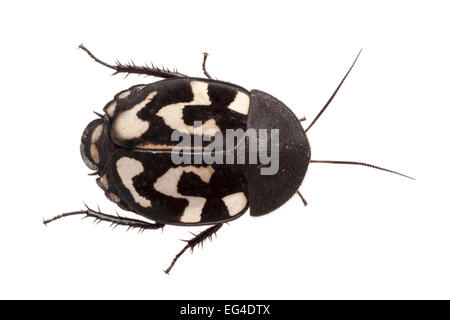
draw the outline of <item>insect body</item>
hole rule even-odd
[[[168,273],[185,250],[196,246],[219,230],[223,223],[238,218],[249,209],[252,216],[261,216],[278,208],[295,194],[298,190],[311,162],[309,142],[298,118],[280,101],[268,94],[257,90],[250,91],[233,84],[211,79],[205,68],[206,54],[204,58],[203,69],[208,79],[190,77],[164,69],[117,64],[110,65],[98,59],[83,46],[79,46],[96,61],[120,73],[134,73],[158,76],[166,79],[154,83],[134,86],[117,94],[104,108],[104,115],[88,124],[81,138],[81,154],[86,165],[98,175],[97,182],[108,198],[124,210],[133,212],[156,222],[155,223],[109,215],[90,209],[63,214],[43,222],[49,222],[65,216],[82,214],[117,224],[144,229],[157,229],[167,225],[212,225],[188,242],[166,271]],[[268,163],[256,156],[249,162],[206,161],[205,155],[215,159],[235,159],[239,150],[244,150],[244,160],[253,156],[250,141],[252,136],[257,147],[267,143],[273,147],[270,151],[272,157],[276,152],[275,171],[264,175],[262,170]],[[235,135],[224,143],[222,148],[209,149],[209,143],[232,132],[247,132],[251,129],[256,135]],[[350,71],[351,67],[332,97],[306,131],[312,126],[329,104]],[[174,137],[183,137],[188,141],[198,141],[193,145],[181,145]],[[334,163],[360,164],[395,173],[389,170],[362,163],[334,161]],[[260,134],[261,130],[276,130],[276,136]],[[174,160],[175,155],[185,160],[180,163]]]

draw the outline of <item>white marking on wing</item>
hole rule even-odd
[[[247,199],[244,193],[243,192],[239,192],[237,193],[231,194],[224,197],[222,199],[228,210],[229,216],[233,216],[239,213],[246,207],[247,203]]]
[[[176,198],[180,198],[188,200],[188,205],[185,209],[180,219],[180,222],[189,223],[193,223],[201,221],[201,217],[202,211],[207,199],[203,197],[189,196],[183,195],[178,192],[178,184],[183,174],[191,172],[199,176],[202,181],[208,184],[214,171],[214,169],[210,166],[203,167],[188,166],[184,167],[171,168],[154,183],[154,189],[164,194]]]
[[[191,102],[181,102],[168,105],[161,108],[156,115],[160,116],[164,121],[166,125],[175,130],[192,135],[194,134],[194,126],[187,125],[184,121],[183,116],[183,111],[184,107],[189,105],[210,106],[211,104],[208,93],[208,83],[200,81],[191,81],[191,87],[194,97]],[[210,119],[203,124],[201,128],[203,135],[214,136],[216,132],[220,131],[220,129],[217,125],[214,119]],[[196,129],[195,128],[197,134],[200,128]]]
[[[143,172],[144,168],[141,162],[135,159],[127,157],[121,157],[116,163],[117,171],[122,182],[125,187],[129,190],[135,201],[137,203],[143,207],[148,208],[146,207],[151,207],[151,201],[140,195],[136,190],[133,184],[133,178],[137,176]]]
[[[133,139],[138,138],[147,131],[150,125],[149,122],[141,119],[136,114],[145,107],[153,98],[157,93],[156,91],[153,91],[142,101],[134,106],[130,109],[119,113],[113,123],[112,129],[114,138],[121,140],[129,140]]]
[[[246,115],[248,114],[250,99],[248,95],[244,93],[239,91],[236,96],[232,103],[228,106],[228,108],[236,112]]]

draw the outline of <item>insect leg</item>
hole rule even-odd
[[[130,74],[135,74],[148,75],[162,78],[166,78],[187,77],[186,75],[180,73],[176,70],[172,71],[164,67],[160,68],[152,65],[151,67],[147,65],[143,66],[138,66],[131,62],[127,64],[123,64],[118,61],[113,65],[107,63],[99,59],[92,53],[82,44],[78,47],[85,51],[92,59],[101,64],[116,71],[113,74],[113,75],[121,73]]]
[[[193,251],[194,247],[203,243],[206,239],[210,238],[221,228],[223,224],[216,224],[209,228],[196,235],[195,236],[195,237],[189,240],[183,240],[188,243],[187,244],[174,258],[170,265],[164,272],[168,275],[169,273],[177,261],[180,256],[189,248]]]
[[[207,72],[206,68],[206,64],[207,56],[210,55],[206,52],[204,52],[203,55],[203,59],[202,68],[205,75],[208,79],[212,79],[212,78],[208,72]]]
[[[137,228],[141,230],[150,229],[158,229],[164,227],[164,224],[155,223],[155,224],[140,220],[123,217],[119,216],[110,215],[100,212],[100,210],[96,211],[86,206],[86,210],[82,210],[73,212],[65,213],[62,214],[49,219],[46,219],[42,222],[46,225],[49,223],[62,218],[77,215],[84,215],[85,218],[90,217],[94,218],[98,222],[105,221],[110,223],[115,226],[119,225],[128,226],[129,230],[131,227],[132,229]]]
[[[301,193],[298,191],[297,192],[297,193],[301,199],[305,207],[306,205],[307,207],[308,203]]]

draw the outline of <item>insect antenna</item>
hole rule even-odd
[[[360,55],[362,51],[362,49],[360,49],[360,50],[356,57],[351,66],[337,87],[329,99],[324,106],[317,115],[307,128],[305,131],[305,133],[311,128],[320,117],[327,108],[334,98],[354,66]]]
[[[413,180],[415,180],[415,178],[409,176],[395,171],[384,168],[370,164],[361,162],[347,161],[324,160],[310,160],[310,163],[318,163],[333,164],[337,164],[354,165],[363,166],[373,168],[379,170],[388,172]]]

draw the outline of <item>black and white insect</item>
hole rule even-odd
[[[104,113],[87,125],[81,137],[81,155],[86,165],[98,175],[97,182],[108,198],[124,210],[133,212],[155,222],[150,222],[102,213],[88,207],[84,210],[66,213],[44,221],[45,224],[61,218],[76,215],[84,215],[95,219],[142,230],[162,228],[166,225],[189,226],[213,225],[193,237],[176,256],[165,272],[169,273],[177,260],[188,249],[192,249],[217,232],[223,224],[241,216],[250,208],[250,216],[259,216],[267,214],[278,208],[297,193],[306,206],[306,201],[298,190],[310,163],[327,163],[360,165],[386,171],[410,178],[403,174],[366,163],[347,161],[323,161],[310,159],[310,147],[306,133],[316,122],[331,102],[358,59],[359,54],[328,101],[308,127],[304,131],[301,122],[287,106],[269,94],[256,90],[249,91],[237,85],[212,79],[206,69],[207,53],[203,58],[203,70],[206,78],[196,78],[163,68],[117,63],[113,65],[104,62],[96,57],[84,45],[79,47],[97,62],[119,73],[149,75],[165,79],[154,83],[137,85],[118,93],[104,108]],[[180,152],[171,137],[174,132],[195,136],[194,121],[202,121],[202,134],[213,137],[217,132],[224,132],[228,129],[279,129],[279,172],[274,175],[262,175],[259,170],[263,163],[249,164],[174,164],[171,158],[172,152]],[[198,150],[184,150],[193,157]],[[234,152],[239,140],[228,151]]]

